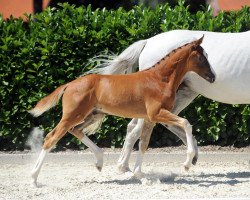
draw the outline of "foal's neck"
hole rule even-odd
[[[152,69],[158,77],[158,78],[164,82],[168,85],[169,89],[173,89],[175,93],[176,92],[183,78],[186,73],[186,64],[188,59],[189,53],[189,51],[181,48],[172,52],[168,55],[166,56],[153,67]]]

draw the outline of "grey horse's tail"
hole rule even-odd
[[[95,67],[89,71],[84,74],[83,75],[95,73],[96,74],[121,74],[130,73],[136,71],[136,68],[138,64],[138,60],[141,52],[145,46],[147,42],[147,40],[141,40],[134,43],[127,48],[119,55],[118,56],[100,55],[92,59],[92,61],[101,63],[99,64]]]

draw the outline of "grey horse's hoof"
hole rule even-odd
[[[121,164],[118,164],[117,169],[117,170],[119,174],[123,174],[127,172],[131,172],[130,168],[128,167],[130,166],[125,166]]]
[[[192,164],[195,165],[196,165],[198,158],[198,156],[195,156],[192,160]]]

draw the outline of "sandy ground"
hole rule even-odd
[[[143,168],[146,177],[140,180],[133,177],[129,173],[125,174],[117,174],[116,169],[116,164],[119,154],[119,150],[106,150],[104,165],[102,172],[98,172],[95,168],[93,155],[88,151],[80,152],[64,152],[52,153],[48,156],[38,179],[39,187],[35,188],[30,183],[30,172],[34,163],[35,155],[27,152],[4,153],[0,153],[0,199],[39,199],[43,200],[58,199],[62,200],[87,199],[192,199],[212,198],[235,199],[250,199],[250,148],[239,149],[235,150],[215,148],[207,150],[206,147],[200,150],[200,157],[197,164],[189,172],[185,172],[182,167],[182,163],[185,159],[185,148],[182,147],[178,148],[169,148],[149,150],[145,157]],[[134,164],[135,154],[132,154],[131,166]]]

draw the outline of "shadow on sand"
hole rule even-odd
[[[164,184],[181,184],[196,185],[202,187],[207,187],[224,184],[229,185],[235,186],[236,185],[244,182],[248,182],[247,180],[243,180],[250,177],[250,172],[240,172],[220,173],[202,174],[204,173],[198,174],[173,174],[175,173],[166,174],[154,172],[150,172],[143,175],[145,177],[140,180],[134,177],[131,177],[123,180],[117,179],[99,182],[99,183],[104,184],[113,184],[113,183],[121,185],[136,184],[150,183],[151,184],[157,183]]]

